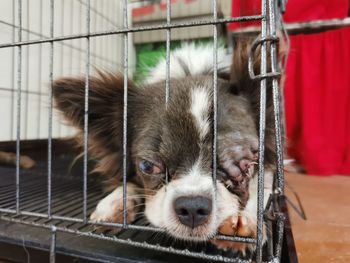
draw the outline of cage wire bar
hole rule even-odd
[[[53,112],[53,90],[52,92],[53,86],[53,66],[54,60],[53,62],[54,50],[54,43],[50,42],[49,68],[50,72],[49,73],[50,88],[49,89],[49,109],[48,132],[48,159],[47,164],[48,186],[48,208],[47,212],[49,220],[51,218],[52,196],[52,128],[53,122],[52,124]],[[53,38],[54,36],[54,0],[50,0],[50,37]]]
[[[51,232],[50,249],[50,263],[55,263],[56,261],[56,231],[57,231],[55,226],[52,226],[51,228]]]
[[[88,134],[89,104],[89,95],[90,73],[90,37],[88,36],[86,38],[86,49],[85,58],[86,62],[85,69],[86,70],[85,75],[85,83],[84,106],[84,139],[83,137],[84,142],[83,149],[84,153],[83,162],[83,215],[83,220],[86,225],[87,219],[87,186],[88,164]],[[90,30],[90,0],[85,0],[87,1],[86,8],[86,31],[89,36]]]
[[[28,88],[29,80],[26,76],[24,85],[25,85],[24,95],[25,99],[24,108],[25,109],[23,118],[24,120],[24,139],[27,139],[28,129],[28,109],[29,99]],[[25,65],[25,75],[28,76],[29,70],[29,56],[30,46],[27,46],[25,50]],[[29,18],[30,20],[29,13],[29,8],[26,8],[26,23],[29,30]],[[29,39],[29,33],[27,30],[26,35],[27,39]],[[26,4],[28,7],[29,1],[29,0],[26,0]]]
[[[127,118],[128,92],[128,8],[128,1],[124,0],[123,5],[123,26],[126,31],[123,35],[124,41],[124,78],[123,103],[123,177],[122,181],[123,185],[123,220],[122,222],[123,228],[127,228],[126,215],[126,210],[127,188],[126,184],[127,184],[126,180],[127,176]]]
[[[51,230],[50,255],[50,262],[55,262],[56,240],[57,232],[63,232],[102,239],[141,248],[154,249],[159,251],[216,261],[231,262],[252,262],[249,260],[218,255],[211,255],[203,253],[163,246],[159,244],[153,244],[88,232],[53,225],[49,223],[39,223],[27,221],[19,216],[26,216],[93,225],[124,228],[161,233],[165,231],[156,227],[127,224],[126,217],[126,199],[127,189],[126,185],[127,167],[127,148],[128,60],[128,37],[130,33],[155,30],[166,30],[166,72],[165,97],[166,108],[171,95],[170,78],[170,63],[171,29],[210,25],[213,29],[213,102],[214,108],[213,131],[213,171],[212,175],[214,187],[216,187],[217,117],[217,71],[218,25],[233,22],[239,22],[257,20],[261,20],[261,33],[260,37],[251,48],[253,53],[259,45],[261,49],[261,70],[259,75],[255,76],[251,69],[251,56],[249,60],[249,70],[251,77],[260,80],[259,153],[257,219],[257,239],[244,237],[217,235],[216,239],[256,244],[256,262],[263,262],[263,241],[263,228],[264,212],[271,208],[277,221],[277,240],[268,262],[279,262],[281,253],[284,218],[276,204],[276,197],[283,195],[284,182],[283,178],[283,153],[281,132],[280,99],[278,80],[279,74],[277,64],[277,56],[276,15],[278,11],[276,0],[262,0],[262,10],[261,15],[247,16],[228,18],[217,18],[217,0],[212,0],[213,12],[213,19],[175,23],[171,22],[171,0],[166,0],[166,23],[149,26],[129,27],[128,22],[128,0],[123,1],[123,28],[117,28],[107,31],[90,32],[91,18],[91,7],[90,0],[78,1],[86,6],[86,33],[74,34],[59,36],[54,36],[54,0],[50,0],[50,37],[43,37],[41,28],[41,39],[22,41],[22,0],[18,0],[17,7],[18,24],[17,28],[18,34],[17,41],[12,37],[13,42],[0,44],[0,48],[18,48],[17,69],[17,116],[16,139],[16,204],[15,209],[0,208],[0,219],[21,224],[36,226]],[[87,206],[88,144],[88,128],[90,65],[90,38],[118,34],[123,36],[124,44],[123,51],[124,59],[123,136],[123,223],[94,222],[88,219]],[[83,167],[83,218],[52,215],[52,101],[53,69],[54,42],[86,38],[85,63],[84,130],[83,135],[84,152]],[[47,180],[48,184],[47,207],[47,213],[25,211],[20,208],[20,176],[21,108],[22,64],[22,47],[36,44],[40,45],[40,58],[42,54],[41,47],[42,43],[50,43],[50,73],[49,107]],[[277,185],[273,195],[269,198],[268,205],[264,209],[264,159],[266,94],[267,82],[270,78],[272,82],[275,130],[277,174],[276,172]],[[267,51],[268,43],[270,48],[271,72],[268,72],[267,63]],[[286,1],[281,1],[279,9],[284,10]],[[42,11],[42,0],[40,8]],[[40,21],[43,20],[41,14]]]
[[[20,214],[20,205],[19,201],[20,195],[19,189],[20,189],[20,140],[21,133],[20,135],[21,123],[21,93],[22,77],[21,79],[22,71],[22,46],[18,46],[18,52],[17,75],[17,116],[16,139],[16,214]],[[21,42],[22,40],[22,1],[18,0],[18,41]]]
[[[41,109],[42,93],[42,85],[39,85],[39,91],[37,95],[38,97],[38,103],[37,108],[38,112],[37,121],[37,138],[40,138],[40,133],[41,113]],[[43,0],[40,0],[39,5],[39,35],[42,36],[43,32],[43,14],[42,16],[43,10]],[[42,44],[39,44],[39,55],[38,59],[39,61],[38,70],[38,74],[37,79],[38,77],[38,83],[41,83],[42,77]]]
[[[170,96],[170,62],[171,34],[171,29],[169,28],[167,29],[166,30],[166,72],[165,93],[165,103],[166,111],[168,108],[168,103]],[[167,0],[166,3],[166,18],[167,26],[169,26],[171,22],[171,0]],[[165,167],[165,181],[167,185],[169,181],[169,174],[168,169],[169,168]]]
[[[13,125],[14,119],[14,92],[15,74],[15,70],[14,72],[15,65],[14,60],[15,62],[15,48],[12,48],[11,51],[11,84],[10,82],[11,88],[11,94],[10,105],[11,109],[10,118],[10,132],[11,140],[15,139],[14,138],[14,123]],[[12,1],[12,23],[14,26],[15,22],[15,16],[16,18],[15,11],[15,1]],[[12,27],[11,34],[11,41],[15,42],[15,37],[16,31],[15,27]]]
[[[212,163],[212,176],[215,196],[214,197],[214,202],[216,202],[217,198],[217,180],[216,182],[217,174],[216,176],[217,170],[217,108],[218,104],[217,91],[217,75],[218,71],[217,62],[217,55],[218,41],[217,39],[218,35],[217,24],[214,24],[213,27],[213,130]],[[213,0],[213,19],[215,23],[217,20],[217,0]]]
[[[259,124],[259,149],[258,172],[258,178],[257,219],[257,231],[256,254],[256,262],[262,262],[262,256],[263,234],[263,215],[264,207],[263,208],[264,201],[264,176],[265,170],[264,168],[265,138],[266,100],[266,79],[262,77],[260,84],[260,101]],[[267,0],[262,0],[261,7],[262,16],[263,16],[261,23],[261,37],[262,39],[266,38],[267,34]],[[266,42],[261,42],[261,55],[260,74],[264,76],[267,72],[267,57]]]

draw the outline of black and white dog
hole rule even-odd
[[[229,248],[244,251],[254,249],[253,245],[216,240],[212,238],[218,233],[255,237],[256,233],[257,193],[257,170],[255,165],[258,157],[258,119],[259,83],[249,79],[247,63],[249,43],[240,42],[233,51],[233,58],[222,49],[218,49],[218,161],[217,186],[215,195],[212,176],[213,108],[213,47],[206,46],[185,45],[171,54],[170,75],[171,94],[167,107],[165,105],[165,86],[166,64],[164,59],[152,70],[144,84],[136,86],[129,80],[128,88],[128,142],[127,223],[132,223],[140,212],[144,214],[150,223],[165,230],[173,237],[195,241],[211,240],[220,248]],[[116,184],[122,173],[123,75],[100,73],[89,79],[89,153],[99,161],[95,170],[106,177],[106,189],[110,192],[97,206],[90,218],[95,221],[122,222],[122,186]],[[56,106],[70,123],[81,131],[77,141],[82,144],[82,133],[84,122],[84,107],[85,77],[57,79],[54,83],[53,92]],[[265,203],[272,190],[274,163],[273,121],[272,116],[271,94],[268,94],[267,107],[265,197]],[[258,55],[254,63],[257,72],[260,64]],[[170,178],[166,184],[166,170]]]

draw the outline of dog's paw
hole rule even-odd
[[[256,224],[251,220],[246,217],[242,216],[231,216],[223,222],[223,223],[219,228],[219,234],[231,236],[235,236],[246,237],[256,238]],[[230,241],[220,240],[213,238],[212,242],[217,248],[225,250],[229,250],[229,249],[241,252],[243,255],[248,251],[253,249],[254,245],[250,243],[234,242]]]
[[[16,164],[17,158],[16,153],[0,151],[0,164],[5,164],[7,165],[16,166]],[[21,168],[25,169],[29,169],[33,168],[36,164],[36,163],[33,159],[28,156],[24,155],[20,155],[19,164]]]
[[[254,166],[258,158],[258,141],[254,138],[247,139],[242,140],[232,141],[225,145],[225,148],[221,151],[220,158],[220,163],[221,167],[225,169],[229,175],[235,182],[237,184],[242,181],[244,176],[249,176],[253,174],[254,170]]]
[[[123,223],[123,187],[119,187],[116,189],[97,204],[96,208],[90,217],[90,221],[96,222]],[[136,218],[142,201],[140,194],[138,194],[136,186],[128,182],[127,187],[126,212],[126,223],[129,224],[133,222]],[[109,230],[109,228],[102,227],[98,230],[103,231]]]
[[[229,191],[235,194],[239,197],[241,204],[244,207],[249,197],[248,191],[250,178],[252,177],[255,172],[255,165],[257,164],[258,156],[258,142],[255,137],[233,140],[225,142],[225,146],[221,151],[219,158],[220,166],[223,176],[223,181],[227,187]]]

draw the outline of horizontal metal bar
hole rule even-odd
[[[292,34],[307,33],[307,31],[325,31],[327,30],[340,28],[350,26],[350,19],[349,17],[342,19],[317,20],[298,23],[291,23],[285,24],[286,29],[289,34]]]
[[[222,235],[218,235],[214,238],[221,240],[237,242],[251,243],[255,243],[257,241],[253,238],[249,238],[236,236],[235,237]],[[149,226],[143,226],[128,224],[124,227],[131,230],[138,230],[156,232],[161,233],[165,233],[165,229],[158,228]],[[61,220],[73,222],[78,223],[84,223],[83,219],[63,216],[52,215],[50,218],[54,220]],[[96,222],[89,220],[87,224],[99,226],[105,226],[110,227],[123,228],[123,224],[116,223],[100,222]],[[19,215],[22,216],[32,216],[42,218],[48,218],[48,215],[44,213],[31,212],[27,211],[21,211]],[[0,208],[0,213],[15,214],[16,214],[16,209],[8,209]],[[0,218],[2,215],[0,214]]]
[[[22,93],[23,94],[41,95],[49,95],[46,93],[42,93],[35,91],[23,90]],[[10,88],[2,87],[0,87],[0,91],[13,92],[14,90]]]
[[[125,28],[115,30],[96,32],[85,34],[79,34],[57,37],[41,39],[37,40],[23,41],[0,44],[0,48],[5,48],[18,46],[22,46],[60,41],[76,39],[91,37],[105,36],[109,35],[130,33],[133,32],[139,32],[157,30],[162,30],[176,28],[181,28],[201,26],[210,25],[230,23],[235,22],[239,22],[259,20],[263,18],[260,14],[255,16],[247,16],[228,18],[213,20],[202,20],[185,22],[181,23],[167,24],[161,24],[149,26],[143,26],[131,28],[123,29]]]
[[[288,34],[293,35],[307,33],[320,32],[329,30],[333,29],[337,29],[345,27],[350,26],[350,18],[349,17],[340,19],[318,20],[304,22],[290,23],[283,24]],[[262,31],[259,26],[252,26],[232,31],[232,35],[249,34],[258,34]]]
[[[75,210],[79,209],[77,202],[77,200],[80,200],[81,198],[79,195],[79,193],[71,192],[71,189],[64,190],[64,187],[62,187],[64,191],[60,191],[60,195],[61,194],[65,193],[65,198],[59,199],[59,201],[55,200],[56,199],[53,200],[52,213],[57,214],[61,211],[56,209],[64,204],[66,210],[67,209],[74,209],[72,208],[75,204]],[[22,201],[21,202],[22,209],[27,211],[34,210],[37,212],[43,213],[47,210],[47,206],[45,202],[43,204],[42,199],[42,197],[37,196],[39,197],[31,198],[27,198],[26,200]],[[93,200],[95,201],[102,200],[100,199],[104,196],[100,195]],[[57,191],[57,187],[55,187],[53,193],[55,197],[55,191]],[[66,200],[70,198],[70,201]],[[41,206],[40,203],[40,199],[41,201]],[[29,202],[29,206],[27,205]]]
[[[203,259],[216,261],[223,262],[248,263],[251,261],[238,258],[230,258],[219,255],[209,255],[202,252],[192,252],[187,249],[182,250],[171,247],[164,247],[158,244],[150,244],[146,242],[137,242],[130,239],[121,239],[117,237],[113,236],[113,237],[106,236],[102,234],[97,234],[90,232],[84,232],[63,227],[56,226],[54,230],[58,231],[73,234],[80,236],[91,237],[103,240],[106,240],[122,244],[129,245],[136,247],[155,250],[174,254],[194,257]],[[26,225],[40,227],[48,229],[52,229],[52,225],[34,223],[34,222],[23,221],[23,220],[0,215],[0,219],[3,220],[16,223],[20,223]]]
[[[16,214],[16,210],[14,209],[0,208],[0,213],[15,214]]]
[[[41,223],[49,223],[52,225],[57,225],[65,227],[70,227],[76,224],[80,224],[79,228],[84,227],[86,227],[86,225],[81,223],[58,220],[55,220],[55,223],[53,220],[45,219],[44,220],[39,218],[34,221],[37,222],[41,221]],[[79,211],[79,208],[75,208],[76,212],[68,211],[68,214],[69,213],[71,217],[77,218],[78,216],[82,214],[82,211]],[[94,209],[95,209],[96,205],[95,203],[93,204],[88,204],[87,206],[87,210],[90,215]],[[63,211],[66,215],[67,213],[67,212],[66,210],[55,212],[55,214],[61,213],[61,215]],[[102,198],[98,199],[101,200],[101,199]]]
[[[53,213],[54,214],[58,215],[59,214],[63,215],[61,214],[67,215],[72,213],[74,214],[69,216],[76,218],[75,215],[76,215],[82,214],[83,210],[81,204],[83,200],[83,199],[81,196],[74,201],[69,201],[65,200],[68,202],[62,204],[62,201],[59,205],[56,203],[54,204],[52,209]],[[96,206],[96,202],[97,202],[103,198],[103,197],[102,193],[101,195],[97,196],[91,200],[94,201],[94,206]],[[75,214],[74,213],[75,211],[77,213]]]
[[[51,37],[45,35],[41,33],[36,32],[32,30],[27,29],[22,27],[22,32],[26,32],[27,33],[41,38],[42,39],[47,39]],[[91,56],[105,61],[111,64],[112,64],[116,63],[114,61],[109,59],[109,58],[104,57],[92,52],[91,51]],[[84,49],[73,45],[74,44],[64,43],[60,43],[60,45],[71,48],[72,49],[81,52],[85,52],[85,50]],[[2,24],[14,28],[12,29],[16,29],[20,28],[18,26],[2,20],[0,18],[0,24]]]

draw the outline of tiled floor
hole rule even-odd
[[[287,197],[296,205],[297,201],[291,189],[295,191],[300,199],[306,215],[307,219],[304,221],[292,207],[288,205],[297,252],[300,263],[346,263],[350,262],[350,177],[342,176],[321,177],[317,176],[310,176],[299,174],[286,174],[286,181],[287,182],[286,193]]]

